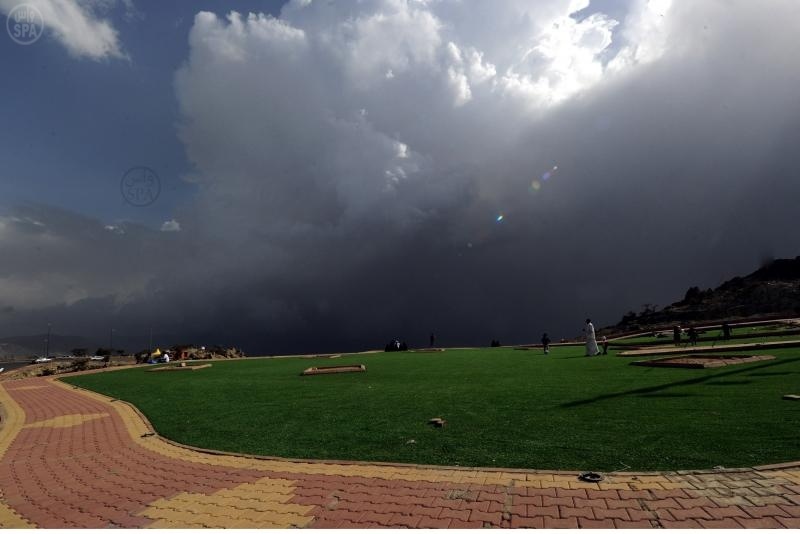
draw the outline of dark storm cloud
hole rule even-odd
[[[795,2],[711,4],[631,3],[620,26],[604,16],[570,19],[585,2],[490,3],[480,12],[465,10],[459,3],[383,2],[352,5],[293,2],[280,18],[198,15],[190,36],[191,56],[175,78],[182,115],[180,135],[196,168],[197,197],[174,216],[182,231],[167,233],[133,227],[120,229],[41,207],[3,218],[0,239],[17,253],[0,275],[3,300],[15,309],[6,325],[20,328],[47,315],[83,331],[109,320],[139,332],[152,324],[177,341],[243,343],[254,351],[341,350],[378,346],[394,335],[420,345],[432,329],[444,344],[532,341],[546,330],[554,337],[577,335],[586,315],[603,325],[646,302],[668,304],[690,285],[711,285],[754,268],[762,255],[795,256],[800,242],[791,225],[800,186],[793,142],[800,130],[799,66],[794,53],[799,18]],[[46,269],[34,247],[45,247]]]

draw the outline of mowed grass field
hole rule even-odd
[[[721,329],[698,331],[698,346],[749,343],[760,343],[776,341],[783,341],[800,339],[797,335],[798,326],[785,324],[774,324],[761,326],[735,326],[732,332],[733,336],[749,335],[754,337],[723,339]],[[658,338],[652,335],[645,335],[612,341],[612,345],[619,346],[656,345],[673,346],[673,339],[671,330],[665,330],[666,336]],[[688,329],[685,329],[681,338],[681,345],[688,344]],[[776,335],[784,331],[786,335]],[[771,334],[761,336],[758,334]]]
[[[63,378],[67,382],[131,402],[147,416],[161,435],[179,442],[205,448],[295,458],[365,460],[449,465],[584,470],[661,470],[748,466],[800,459],[800,402],[781,400],[785,393],[800,393],[800,348],[772,351],[777,360],[712,369],[676,369],[630,366],[630,359],[611,356],[583,357],[583,347],[556,347],[548,357],[537,350],[523,351],[508,349],[449,350],[442,353],[396,353],[344,356],[338,359],[258,359],[214,362],[211,368],[189,372],[147,373],[147,366],[115,372]],[[298,376],[306,367],[365,363],[367,373],[309,376]],[[426,424],[431,417],[445,417],[447,426],[439,430]]]

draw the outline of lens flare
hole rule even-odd
[[[555,165],[554,165],[551,169],[545,172],[542,176],[542,181],[546,181],[553,177],[557,171],[559,166]]]
[[[538,180],[534,179],[531,184],[530,187],[531,191],[534,192],[538,191],[542,186],[541,182]]]
[[[499,214],[496,218],[496,220],[498,223],[503,221],[504,220],[504,216],[503,214]]]

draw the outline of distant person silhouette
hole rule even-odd
[[[679,345],[681,340],[681,330],[680,326],[676,325],[673,328],[673,341],[675,345]]]
[[[586,333],[586,356],[594,356],[599,354],[599,350],[596,339],[595,334],[595,330],[590,318],[586,318],[586,325],[584,329]]]
[[[731,337],[731,333],[732,329],[728,322],[726,322],[722,324],[722,329],[723,339],[728,341]]]
[[[432,349],[435,345],[435,342],[436,338],[434,333],[431,333],[430,336],[430,346]]]
[[[692,346],[696,346],[697,344],[698,337],[697,330],[692,326],[688,329],[688,333],[689,341]]]
[[[551,341],[547,333],[544,333],[541,339],[542,346],[544,351],[544,354],[549,354],[550,343]]]

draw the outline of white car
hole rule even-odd
[[[92,361],[104,361],[106,357],[102,356],[91,356],[89,359]]]
[[[36,358],[33,363],[43,363],[52,362],[53,360],[53,358],[45,357],[38,357],[40,358]]]

